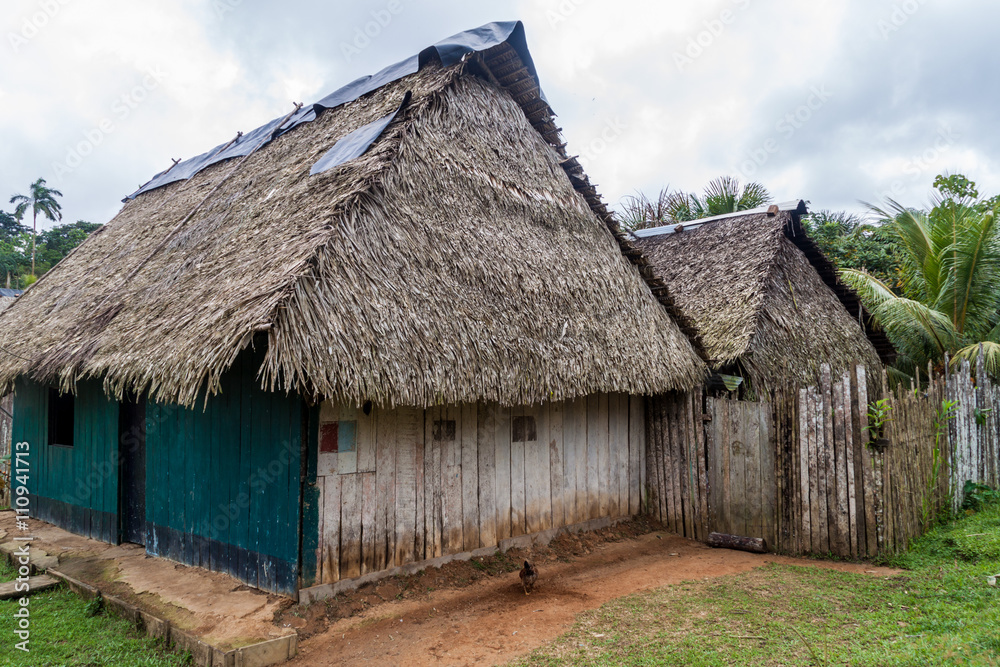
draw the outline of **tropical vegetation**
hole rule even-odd
[[[641,192],[625,197],[618,218],[620,224],[627,229],[639,229],[683,222],[756,208],[772,201],[772,197],[763,185],[754,182],[743,185],[733,177],[723,176],[710,181],[701,195],[680,191],[671,191],[669,187],[662,189],[656,197],[652,198]]]
[[[961,175],[941,175],[934,180],[935,191],[930,210],[908,208],[890,200],[885,207],[871,206],[881,228],[891,238],[894,258],[898,263],[899,281],[895,284],[866,267],[845,267],[840,270],[841,278],[857,291],[876,322],[884,328],[899,352],[897,368],[906,374],[929,363],[940,366],[945,358],[974,360],[983,349],[988,373],[1000,377],[1000,240],[996,218],[1000,202],[997,197],[981,198],[974,182]]]
[[[47,187],[45,179],[39,178],[30,186],[28,195],[13,195],[8,201],[15,206],[12,212],[0,211],[0,285],[16,288],[25,288],[57,263],[101,225],[81,220],[55,226],[38,232],[39,217],[52,222],[62,220],[61,191]],[[31,212],[32,224],[30,228],[22,223],[27,212]]]

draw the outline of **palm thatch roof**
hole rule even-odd
[[[316,108],[315,119],[278,134],[249,155],[205,165],[186,178],[139,193],[112,219],[34,285],[0,318],[0,383],[8,387],[20,375],[72,389],[81,378],[103,378],[108,393],[147,392],[157,400],[193,405],[203,391],[217,392],[221,375],[249,345],[267,344],[259,379],[266,387],[355,402],[418,406],[481,400],[513,404],[565,399],[600,391],[642,394],[691,388],[708,372],[696,349],[669,314],[677,311],[663,282],[613,221],[576,161],[569,158],[524,53],[505,41],[450,65],[422,56],[418,70],[331,109]],[[313,176],[310,170],[340,139],[398,110],[396,116],[360,157]]]
[[[797,202],[635,232],[636,242],[666,282],[679,308],[694,322],[713,370],[744,375],[761,391],[788,380],[816,381],[820,364],[827,363],[841,372],[860,362],[873,370],[892,361],[896,352],[882,331],[875,329],[856,294],[839,281],[836,270],[804,231],[799,217],[807,211],[804,202]]]

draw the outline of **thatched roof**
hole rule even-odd
[[[567,157],[548,108],[521,54],[506,41],[448,67],[431,58],[415,72],[334,108],[318,111],[316,119],[277,136],[248,156],[212,164],[179,181],[144,192],[28,290],[0,320],[0,383],[8,385],[20,374],[71,388],[81,377],[103,377],[108,392],[147,391],[157,399],[193,405],[202,390],[217,391],[220,377],[248,345],[267,342],[261,380],[266,386],[356,402],[425,406],[446,402],[494,400],[510,404],[566,399],[599,391],[651,393],[692,387],[707,372],[693,345],[670,317],[670,294],[611,220],[578,165]],[[340,138],[397,110],[405,99],[408,103],[361,157],[314,176],[309,170]]]
[[[806,212],[805,203],[797,200],[769,213],[767,208],[635,232],[636,242],[654,264],[680,308],[695,324],[714,371],[738,370],[762,389],[784,379],[815,380],[821,362],[843,371],[858,362],[873,368],[893,360],[896,351],[883,333],[873,327],[856,294],[838,280],[836,270],[802,229],[799,216]]]

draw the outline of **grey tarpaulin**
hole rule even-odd
[[[537,84],[537,75],[527,47],[523,24],[519,21],[507,22],[494,22],[451,36],[411,57],[383,69],[376,74],[359,78],[311,105],[305,106],[279,128],[279,118],[245,134],[237,141],[223,150],[224,143],[203,154],[181,162],[156,176],[122,201],[126,202],[147,191],[178,181],[189,179],[206,167],[226,159],[249,155],[275,138],[301,124],[314,121],[320,111],[350,102],[391,82],[417,72],[421,65],[437,56],[445,67],[457,63],[468,53],[483,51],[506,42],[516,50]]]
[[[409,101],[411,95],[408,91],[399,107],[395,111],[344,136],[314,164],[310,171],[310,175],[319,174],[363,155],[368,148],[382,133]]]

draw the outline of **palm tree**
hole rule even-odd
[[[33,214],[32,254],[31,259],[31,276],[35,276],[35,250],[37,231],[37,217],[40,212],[50,221],[61,220],[61,206],[54,197],[63,196],[60,191],[46,187],[46,181],[42,178],[38,178],[30,187],[30,195],[13,195],[9,202],[16,205],[15,216],[18,221],[22,220],[26,210],[30,208]]]
[[[683,222],[756,208],[771,202],[773,197],[761,183],[752,182],[743,187],[734,177],[724,176],[712,180],[705,188],[702,195],[680,191],[670,192],[668,188],[661,190],[655,202],[641,192],[625,197],[619,219],[622,225],[630,229],[635,229]]]
[[[773,199],[763,184],[752,182],[743,187],[734,177],[724,176],[712,180],[705,188],[701,197],[693,193],[675,192],[671,202],[671,215],[675,221],[681,222],[752,209],[770,203]]]
[[[900,353],[896,368],[908,374],[930,362],[940,364],[946,354],[955,359],[975,360],[982,346],[988,373],[1000,378],[1000,288],[1000,238],[996,219],[1000,208],[996,200],[979,200],[973,184],[962,176],[936,178],[934,205],[930,212],[905,208],[890,199],[887,211],[870,205],[895,236],[902,269],[902,294],[897,294],[887,285],[864,269],[842,269],[839,275],[856,290],[876,322],[882,326]],[[956,187],[956,178],[961,179],[967,187]]]

